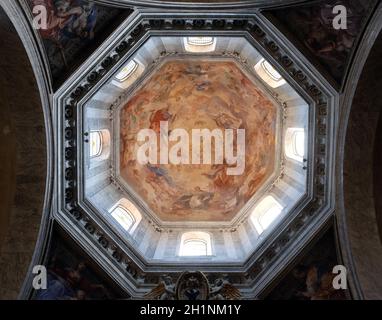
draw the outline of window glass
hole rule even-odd
[[[305,130],[302,128],[288,128],[286,132],[285,141],[285,153],[287,157],[295,160],[301,162],[303,161],[305,154]]]
[[[264,60],[262,63],[262,66],[264,70],[265,70],[268,75],[276,81],[280,81],[282,78],[281,76],[273,67],[268,61]]]
[[[102,154],[102,133],[99,131],[93,131],[91,132],[90,133],[90,157],[96,157]]]
[[[204,232],[187,232],[182,235],[180,249],[180,256],[207,256],[211,255],[211,239],[209,234]]]
[[[198,239],[189,239],[184,242],[183,247],[182,255],[185,256],[207,256],[207,244],[204,240]]]
[[[187,40],[189,45],[201,46],[212,45],[214,41],[214,38],[212,37],[188,37]]]
[[[212,37],[185,37],[187,38],[183,38],[185,50],[189,52],[199,53],[203,53],[212,52],[215,50],[216,46],[216,38]]]
[[[275,89],[282,86],[286,83],[285,79],[276,70],[269,62],[264,59],[261,59],[254,67],[255,70],[260,79],[266,83],[270,87]]]
[[[305,153],[305,135],[303,131],[297,131],[299,132],[295,132],[294,141],[294,146],[295,154],[301,157],[304,157]]]
[[[258,233],[261,234],[278,218],[284,208],[271,196],[268,196],[262,200],[256,207],[251,215],[251,219]]]
[[[136,70],[138,66],[138,63],[134,60],[129,61],[126,66],[116,75],[116,79],[121,82],[122,82],[128,79]]]
[[[129,231],[132,226],[134,225],[135,221],[135,219],[133,215],[125,208],[121,206],[117,206],[111,213],[112,217],[117,220],[118,223],[127,231]]]

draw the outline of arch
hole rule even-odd
[[[382,72],[382,65],[379,58],[382,53],[382,37],[380,20],[382,19],[382,5],[380,4],[363,37],[354,60],[348,77],[352,81],[348,81],[344,90],[343,100],[340,106],[341,114],[339,126],[339,137],[337,147],[337,187],[336,221],[339,247],[342,258],[342,263],[348,268],[348,282],[354,299],[382,299],[382,245],[377,224],[378,203],[375,199],[374,189],[378,187],[373,178],[375,174],[373,163],[375,156],[376,141],[378,134],[378,123],[381,112],[380,104],[382,100],[376,77]]]
[[[28,298],[31,291],[32,270],[34,266],[42,263],[44,251],[49,235],[51,223],[50,217],[51,185],[53,170],[53,147],[51,129],[49,96],[51,92],[49,81],[46,77],[45,68],[37,51],[38,46],[34,37],[29,32],[29,23],[16,2],[5,2],[0,4],[0,35],[2,39],[0,73],[1,118],[5,121],[0,125],[3,138],[0,143],[1,157],[2,169],[6,170],[5,174],[1,170],[0,233],[0,270],[7,272],[7,276],[0,279],[0,299]]]

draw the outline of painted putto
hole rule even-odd
[[[152,211],[165,221],[227,221],[232,219],[261,186],[273,171],[275,163],[276,128],[277,110],[275,104],[240,69],[233,61],[201,60],[171,60],[159,68],[132,96],[120,111],[120,175],[133,190],[135,194],[149,206]],[[245,166],[240,174],[232,175],[226,173],[235,166],[224,156],[222,162],[217,161],[216,148],[217,140],[212,137],[210,141],[212,162],[208,164],[202,161],[198,165],[194,162],[175,164],[171,162],[154,164],[150,163],[142,164],[137,158],[137,152],[144,142],[138,141],[137,136],[142,129],[149,129],[156,134],[158,140],[156,145],[160,146],[163,124],[166,124],[166,134],[170,134],[181,127],[191,138],[193,130],[225,131],[230,130],[234,132],[245,131]],[[238,135],[235,134],[230,146],[234,154],[238,154]],[[165,148],[170,150],[179,142],[170,140]],[[201,160],[203,158],[205,139],[200,139]],[[193,147],[190,138],[189,155]],[[156,158],[160,158],[160,147]]]

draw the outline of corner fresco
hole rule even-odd
[[[265,14],[276,20],[275,22],[281,30],[286,30],[289,38],[294,39],[312,56],[317,60],[320,64],[333,78],[340,86],[346,74],[346,70],[358,41],[363,32],[369,17],[376,3],[375,0],[370,1],[358,0],[328,0],[309,5],[293,6],[275,10],[265,11]],[[333,19],[337,16],[333,12],[333,8],[338,5],[347,7],[347,29],[336,30],[333,26]]]
[[[334,235],[334,230],[330,229],[326,233],[301,260],[281,281],[265,299],[268,300],[348,300],[347,292],[344,290],[337,290],[333,288],[333,280],[336,275],[332,273],[333,268],[339,264],[337,257]]]
[[[122,10],[114,8],[108,8],[98,5],[91,1],[81,0],[28,0],[31,10],[36,6],[41,5],[47,9],[47,24],[46,29],[39,29],[38,31],[42,39],[50,65],[51,70],[54,81],[60,82],[74,68],[80,65],[88,55],[92,53],[97,46],[101,44],[106,37],[130,12],[129,10]]]
[[[121,299],[127,298],[125,293],[115,287],[110,285],[111,281],[103,275],[99,269],[94,267],[94,262],[92,262],[80,248],[69,240],[60,236],[59,234],[55,232],[48,255],[46,267],[47,269],[47,289],[35,290],[33,297],[34,300],[98,300]]]

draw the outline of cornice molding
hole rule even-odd
[[[159,9],[168,10],[172,9],[177,11],[181,10],[185,12],[190,10],[194,11],[199,10],[231,10],[266,9],[298,4],[306,2],[306,0],[232,0],[205,0],[193,1],[183,0],[175,1],[162,0],[164,1],[156,0],[94,0],[98,3],[104,5],[110,5],[120,7],[134,7],[158,10]]]

